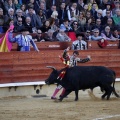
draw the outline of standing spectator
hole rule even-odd
[[[63,29],[60,29],[57,35],[56,34],[56,38],[61,42],[65,42],[63,41],[67,42],[65,41],[70,42],[71,40],[72,39],[68,37],[66,33],[65,33]]]
[[[40,42],[44,42],[45,41],[42,35],[42,31],[39,29],[37,29],[37,33],[35,37],[33,37],[34,41]]]
[[[29,7],[28,10],[28,12],[26,16],[29,16],[31,18],[31,22],[32,26],[36,28],[37,27],[41,27],[42,24],[41,23],[40,18],[39,20],[36,14],[34,14],[34,12],[33,7]]]
[[[87,50],[87,43],[84,39],[84,35],[82,34],[78,34],[76,35],[77,39],[78,40],[75,40],[72,44],[72,50]]]
[[[26,29],[22,29],[21,32],[22,33],[18,35],[13,38],[13,34],[11,32],[9,35],[10,42],[17,42],[18,45],[17,50],[18,51],[30,51],[30,46],[32,43],[32,47],[33,46],[35,50],[39,52],[39,51],[35,43],[32,38],[32,36],[28,35],[28,30]]]

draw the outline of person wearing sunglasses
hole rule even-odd
[[[34,41],[40,42],[44,42],[45,41],[43,37],[42,31],[39,29],[37,29],[37,32],[35,37],[33,37]]]
[[[99,29],[95,28],[97,29],[91,30],[93,31],[93,35],[91,36],[91,40],[96,41],[101,40],[103,37],[100,35],[98,34],[100,34]]]

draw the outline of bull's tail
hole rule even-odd
[[[117,93],[115,89],[115,84],[116,74],[113,70],[114,77],[113,86],[113,93],[116,97],[120,97]]]

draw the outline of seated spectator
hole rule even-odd
[[[106,15],[107,11],[110,11],[110,15],[112,15],[112,10],[111,12],[112,8],[112,4],[109,2],[107,3],[106,4],[106,8],[103,10],[102,15],[104,18],[107,14]]]
[[[77,21],[73,21],[73,23],[71,25],[73,32],[75,32],[77,34],[81,33],[80,32],[78,25],[78,22]]]
[[[114,29],[114,27],[116,27],[114,24],[113,19],[112,18],[108,18],[107,21],[107,22],[104,28],[107,26],[109,26],[112,32]]]
[[[71,20],[73,17],[78,18],[79,14],[79,11],[77,7],[77,3],[73,2],[69,9],[68,9],[67,13],[69,21],[71,21]]]
[[[0,33],[4,33],[5,32],[5,28],[4,28],[8,21],[8,19],[7,15],[3,15],[3,10],[4,9],[0,8]]]
[[[93,27],[92,18],[89,18],[89,20],[88,18],[84,27],[85,31],[87,30],[92,31],[92,25]]]
[[[13,0],[5,0],[4,4],[5,8],[5,13],[9,14],[8,13],[8,11],[10,8],[14,10],[15,12],[15,6],[13,2]]]
[[[116,10],[116,14],[117,15],[113,16],[113,20],[116,26],[117,24],[120,28],[120,9],[118,9]]]
[[[106,40],[114,40],[112,33],[109,26],[106,26],[105,29],[101,34],[102,37]]]
[[[14,9],[10,8],[8,11],[8,19],[13,19],[15,22],[15,18]]]
[[[17,1],[19,0],[14,0],[14,2],[15,10],[20,9],[21,4]]]
[[[43,33],[47,32],[51,27],[50,26],[50,22],[51,21],[47,20],[42,24],[44,25],[40,28]]]
[[[94,17],[96,22],[97,19],[100,19],[101,21],[101,25],[103,25],[103,15],[102,17],[103,12],[100,8],[99,10],[98,8],[96,16]]]
[[[20,9],[22,10],[22,14],[25,18],[26,14],[26,5],[24,4],[23,3],[20,7]]]
[[[92,8],[92,4],[95,3],[95,0],[89,0],[88,5],[88,10],[90,11]],[[98,5],[97,8],[98,10]]]
[[[43,27],[43,24],[46,20],[46,16],[43,11],[44,10],[39,9],[41,10],[39,10],[37,15],[38,19],[40,19],[42,25]]]
[[[113,39],[118,40],[120,40],[120,34],[118,32],[118,28],[114,28],[113,33]]]
[[[72,28],[69,23],[68,19],[65,19],[61,25],[60,24],[60,29],[62,29],[66,32],[72,31]]]
[[[78,40],[75,40],[72,44],[72,50],[87,50],[87,42],[83,40],[84,35],[82,34],[78,34],[76,35],[77,39]]]
[[[37,29],[37,32],[35,37],[33,37],[34,41],[40,42],[44,42],[45,41],[42,35],[42,31],[39,29]]]
[[[33,33],[35,31],[32,31],[33,29],[31,22],[31,18],[30,17],[26,17],[25,20],[24,24],[25,28],[27,28],[30,33]]]
[[[21,17],[18,17],[17,21],[14,23],[15,28],[14,26],[14,32],[16,33],[21,31],[24,27],[24,25]]]
[[[120,1],[116,1],[116,0],[114,2],[114,6],[115,6],[112,10],[112,16],[115,16],[116,14],[116,10],[119,9],[120,9]]]
[[[97,28],[97,30],[98,28],[100,32],[104,29],[101,23],[101,19],[96,19],[96,22],[94,26],[93,24],[92,30]]]
[[[44,37],[45,41],[51,42],[56,41],[58,41],[54,35],[54,30],[49,29],[45,36]]]
[[[30,47],[31,43],[32,45],[36,51],[39,51],[35,43],[32,38],[33,37],[27,34],[29,33],[27,29],[26,30],[25,28],[21,30],[21,34],[18,35],[14,37],[13,36],[12,32],[10,33],[9,34],[9,38],[10,42],[16,42],[18,44],[17,51],[30,51]]]
[[[50,23],[51,29],[56,30],[54,31],[58,30],[59,23],[59,19],[57,18],[58,16],[58,12],[56,11],[54,11],[49,19],[50,21]]]
[[[80,29],[81,27],[80,32],[85,32],[84,27],[86,23],[86,19],[84,13],[85,12],[80,12],[80,15],[78,17],[78,25]]]
[[[60,7],[60,9],[58,11],[58,19],[61,21],[59,22],[60,24],[64,21],[63,20],[68,18],[67,14],[67,10],[65,9],[65,5],[67,5],[63,2],[61,2]]]
[[[91,31],[90,30],[86,30],[85,35],[84,34],[85,41],[90,41],[91,39]]]
[[[95,17],[97,13],[98,8],[97,3],[94,2],[92,5],[92,7],[90,11],[92,17],[95,18]]]
[[[54,5],[52,5],[51,8],[46,11],[47,19],[49,19],[54,11],[58,11],[56,10],[56,6]]]
[[[19,16],[20,17],[21,17],[23,21],[23,24],[25,22],[25,18],[22,14],[22,10],[21,9],[17,9],[16,12],[14,19],[14,22],[16,22]]]
[[[93,35],[91,36],[91,40],[96,41],[101,40],[103,37],[100,35],[98,34],[100,34],[99,29],[97,29],[97,28],[93,30]]]
[[[41,23],[40,18],[39,20],[36,14],[34,14],[34,10],[33,7],[29,7],[28,10],[28,12],[26,16],[27,18],[29,16],[31,19],[31,23],[33,27],[41,27],[42,24]]]
[[[57,39],[61,42],[67,41],[66,42],[72,41],[70,40],[72,39],[68,37],[66,33],[65,33],[63,29],[60,29],[57,35],[56,36]]]

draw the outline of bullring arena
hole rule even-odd
[[[74,120],[120,120],[120,98],[117,98],[112,94],[110,100],[101,100],[101,93],[99,88],[94,88],[94,96],[88,90],[84,91],[80,90],[79,93],[79,101],[75,102],[74,99],[75,96],[73,92],[66,98],[61,102],[51,100],[51,96],[56,86],[57,85],[46,86],[43,81],[39,81],[43,79],[41,78],[46,78],[51,71],[51,70],[45,67],[48,65],[53,65],[59,69],[62,64],[57,55],[63,52],[60,50],[55,52],[54,50],[48,51],[42,51],[42,49],[40,53],[32,52],[20,52],[22,53],[17,52],[5,53],[6,54],[0,53],[2,57],[0,57],[1,63],[0,61],[1,69],[1,73],[0,96],[0,120]],[[119,65],[120,57],[119,50],[110,50],[112,51],[104,50],[89,51],[84,51],[80,52],[80,57],[84,57],[89,54],[90,54],[92,58],[90,62],[83,65],[101,65],[109,67],[116,70],[117,76],[120,76]],[[118,94],[120,95],[120,80],[116,79],[115,87]],[[48,57],[51,55],[51,60],[49,60]],[[54,59],[56,63],[52,61]],[[72,52],[70,50],[70,55]],[[60,95],[58,93],[57,97]],[[39,57],[39,62],[38,60]]]

